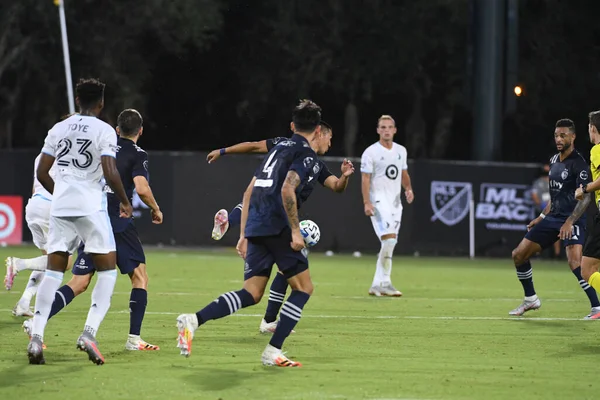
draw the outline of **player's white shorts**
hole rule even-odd
[[[107,211],[98,211],[91,215],[79,217],[63,217],[51,216],[50,219],[47,250],[49,254],[56,252],[68,252],[72,254],[77,248],[82,240],[85,244],[85,252],[95,254],[105,254],[116,251],[114,235]]]
[[[402,207],[398,208],[394,207],[387,207],[375,204],[375,215],[370,217],[376,234],[379,239],[384,235],[393,234],[398,235],[400,229],[402,217]]]
[[[51,202],[52,201],[38,194],[29,199],[25,209],[25,218],[28,226],[32,234],[33,241],[36,247],[41,250],[47,250],[47,244],[49,225]]]

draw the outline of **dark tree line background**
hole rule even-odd
[[[399,127],[397,141],[406,145],[411,158],[470,159],[472,123],[473,6],[471,0],[345,0],[144,0],[65,0],[73,77],[96,76],[107,83],[106,106],[102,118],[113,124],[120,109],[132,107],[141,111],[145,118],[145,135],[140,145],[149,150],[208,150],[246,140],[255,140],[287,134],[291,109],[299,98],[312,98],[324,108],[324,118],[334,126],[333,155],[359,155],[366,146],[377,140],[375,125],[379,114],[393,114]],[[519,5],[519,81],[526,93],[517,100],[517,111],[503,120],[503,161],[545,161],[553,151],[553,123],[564,116],[575,119],[579,129],[578,146],[587,152],[587,112],[600,107],[596,97],[600,89],[600,23],[600,0],[520,0]],[[58,12],[51,0],[0,1],[0,148],[39,147],[52,123],[68,112]]]

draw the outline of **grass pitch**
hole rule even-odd
[[[128,306],[130,284],[127,276],[119,276],[110,311],[99,330],[98,341],[107,363],[98,368],[74,347],[89,308],[91,288],[49,322],[46,332],[46,366],[29,366],[26,354],[27,338],[21,329],[22,319],[9,314],[25,285],[28,273],[19,274],[12,292],[0,291],[0,399],[77,399],[323,399],[592,399],[598,384],[596,368],[600,353],[600,322],[580,320],[589,312],[589,303],[565,262],[533,262],[536,288],[543,304],[541,309],[520,318],[509,318],[507,312],[520,303],[523,294],[510,260],[474,260],[438,258],[394,258],[393,282],[405,295],[401,298],[372,298],[367,295],[374,271],[375,257],[324,256],[314,253],[309,256],[315,291],[296,330],[284,345],[288,356],[305,364],[299,370],[262,367],[259,357],[270,337],[257,333],[267,300],[225,319],[210,322],[197,331],[191,358],[180,357],[176,344],[175,316],[196,311],[224,292],[241,288],[244,267],[233,251],[213,252],[162,250],[147,253],[150,278],[149,302],[141,337],[162,347],[159,352],[127,352],[124,347],[129,325]],[[39,255],[35,248],[0,248],[0,260],[9,255],[25,257]]]

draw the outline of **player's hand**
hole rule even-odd
[[[341,169],[342,175],[347,177],[348,176],[352,175],[355,171],[355,169],[351,161],[344,159],[342,164]]]
[[[366,216],[374,216],[375,214],[375,209],[371,202],[367,203],[365,203],[364,207],[364,211]]]
[[[304,237],[303,239],[302,235],[299,230],[292,232],[292,242],[290,243],[291,247],[294,251],[301,251],[305,246]]]
[[[133,212],[133,208],[131,204],[129,202],[126,204],[120,203],[120,217],[123,218],[129,218],[131,217]]]
[[[542,220],[542,218],[538,216],[538,217],[531,221],[529,223],[527,226],[527,231],[528,231],[534,227],[536,225]]]
[[[220,150],[212,150],[207,156],[207,161],[209,164],[217,160],[220,156]]]
[[[573,230],[573,224],[569,221],[567,220],[562,226],[558,235],[561,240],[567,240],[571,239]]]
[[[576,189],[575,194],[575,199],[578,200],[582,200],[583,198],[584,193],[583,190],[583,185],[580,185],[580,187]]]
[[[155,210],[151,210],[152,223],[157,224],[162,224],[163,220],[163,214],[160,210],[160,209]]]
[[[247,250],[247,244],[248,246],[247,240],[245,237],[241,237],[238,242],[236,246],[236,249],[239,256],[244,259],[246,258]]]
[[[413,202],[414,198],[414,194],[412,190],[409,190],[405,191],[405,193],[406,199],[409,205],[410,204]]]

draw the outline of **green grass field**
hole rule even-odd
[[[88,361],[85,354],[75,350],[75,342],[83,326],[90,301],[91,290],[79,297],[48,324],[45,339],[46,366],[28,366],[26,351],[28,339],[21,329],[22,319],[10,315],[29,274],[18,275],[13,292],[0,291],[0,399],[15,399],[22,395],[34,399],[279,399],[596,399],[600,322],[580,320],[589,312],[589,303],[565,263],[534,262],[534,280],[544,307],[520,319],[508,318],[507,312],[520,302],[522,290],[509,260],[474,260],[438,258],[394,258],[394,284],[405,293],[403,298],[372,298],[367,295],[374,269],[374,256],[355,258],[344,256],[325,257],[315,253],[310,256],[315,292],[304,311],[302,320],[284,346],[288,356],[304,363],[302,369],[263,368],[259,358],[269,338],[257,332],[267,301],[225,319],[210,322],[197,331],[191,358],[180,357],[176,344],[175,318],[181,312],[195,312],[223,292],[241,287],[243,266],[233,251],[207,252],[162,250],[149,252],[150,295],[142,335],[145,340],[161,346],[159,353],[129,352],[123,350],[130,320],[127,312],[130,284],[127,277],[120,276],[110,310],[97,335],[107,363],[99,368]],[[36,250],[29,248],[0,248],[0,259],[8,255],[37,256]]]

